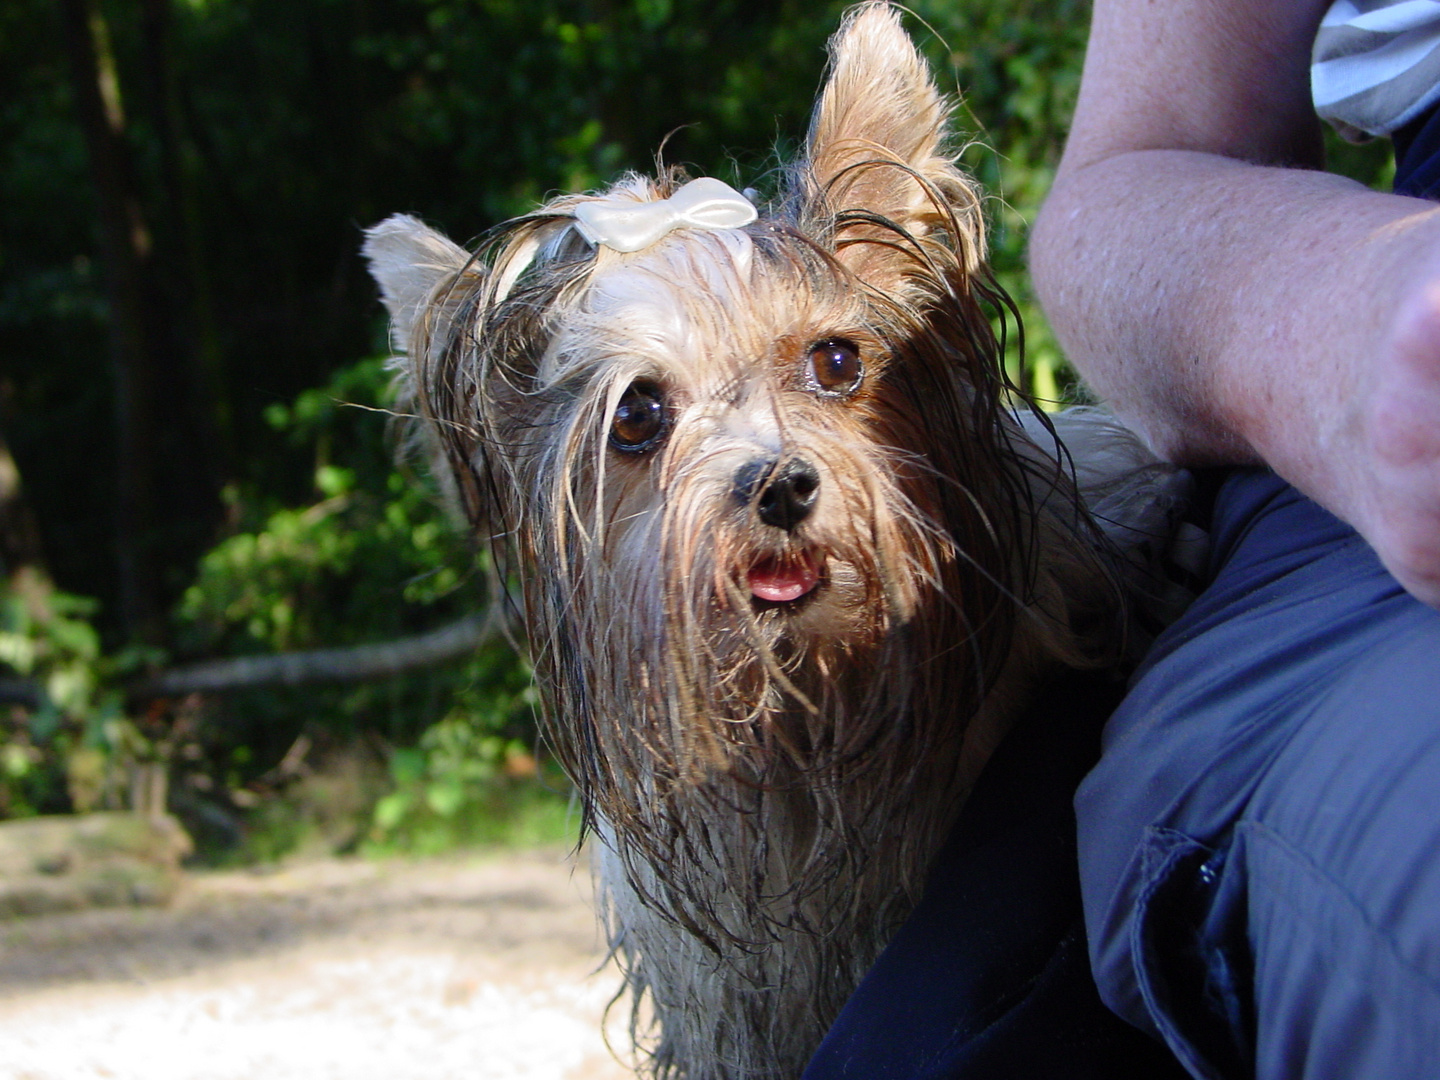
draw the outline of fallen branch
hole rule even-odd
[[[144,681],[132,690],[136,696],[151,697],[230,691],[267,686],[294,686],[318,682],[363,681],[391,676],[457,659],[477,649],[500,631],[504,623],[503,607],[497,604],[484,614],[469,616],[425,634],[385,642],[348,647],[210,661],[172,668]]]

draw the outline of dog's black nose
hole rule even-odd
[[[803,459],[792,458],[777,466],[775,461],[753,460],[737,470],[734,489],[736,497],[748,505],[753,499],[760,519],[767,524],[790,532],[809,515],[817,500],[820,482],[819,474],[811,464]]]

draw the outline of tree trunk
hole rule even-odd
[[[154,641],[158,635],[160,611],[158,560],[156,556],[155,429],[159,365],[152,316],[155,305],[151,258],[152,240],[140,204],[124,138],[125,120],[107,26],[95,0],[61,0],[60,8],[76,106],[85,142],[98,208],[100,251],[107,287],[117,434],[117,503],[114,538],[122,623],[132,638]]]
[[[171,48],[171,0],[142,0],[140,24],[144,46],[144,83],[148,112],[158,136],[160,172],[168,212],[163,219],[165,235],[158,239],[164,264],[172,269],[166,281],[176,310],[186,312],[182,374],[188,396],[185,406],[192,438],[206,449],[199,466],[206,474],[201,479],[210,492],[218,491],[234,466],[233,425],[224,377],[223,354],[215,315],[212,264],[206,253],[206,236],[197,187],[201,177],[200,157],[186,133]]]

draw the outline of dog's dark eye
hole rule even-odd
[[[666,417],[663,395],[658,385],[647,381],[637,381],[628,387],[617,405],[613,416],[610,434],[611,445],[624,452],[637,453],[650,449],[665,431]]]
[[[809,355],[809,374],[815,389],[826,395],[848,395],[857,389],[863,376],[863,367],[858,348],[853,342],[843,339],[828,339],[812,345]]]

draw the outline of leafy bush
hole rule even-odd
[[[483,553],[472,553],[460,532],[449,523],[420,477],[402,474],[391,459],[393,444],[386,436],[390,375],[376,358],[341,370],[325,388],[304,392],[291,405],[270,405],[267,421],[290,442],[314,455],[312,501],[302,506],[278,506],[259,492],[231,491],[228,497],[240,527],[201,558],[196,579],[186,590],[175,615],[182,650],[229,655],[330,646],[403,635],[472,607],[483,600]]]
[[[421,476],[396,467],[388,426],[391,377],[380,360],[368,360],[340,372],[328,385],[266,410],[275,431],[314,454],[313,502],[259,511],[259,498],[235,496],[237,517],[250,522],[207,552],[176,611],[177,639],[190,651],[231,656],[354,644],[404,637],[485,608],[487,554],[473,548]],[[366,739],[387,759],[386,782],[364,809],[360,838],[369,851],[436,850],[457,844],[496,841],[525,828],[553,838],[564,822],[564,798],[544,789],[564,785],[535,763],[534,693],[528,671],[507,643],[496,640],[454,664],[401,677],[345,686],[246,691],[215,702],[205,727],[211,791],[242,805],[247,836],[239,852],[211,857],[271,859],[313,844],[320,812],[305,801],[321,795],[300,770],[275,772],[300,739],[345,746]]]
[[[92,600],[57,591],[43,575],[27,567],[0,585],[0,670],[6,669],[29,687],[34,700],[11,704],[0,722],[0,818],[27,817],[42,813],[126,808],[137,799],[137,768],[157,762],[166,749],[125,715],[118,683],[154,656],[145,650],[133,648],[106,655],[92,621],[98,605]]]
[[[579,819],[568,796],[567,784],[554,768],[541,768],[526,742],[497,733],[493,718],[458,709],[426,731],[415,748],[395,751],[389,760],[393,789],[375,804],[371,829],[362,850],[372,853],[404,852],[422,855],[473,844],[527,845],[576,840]]]

